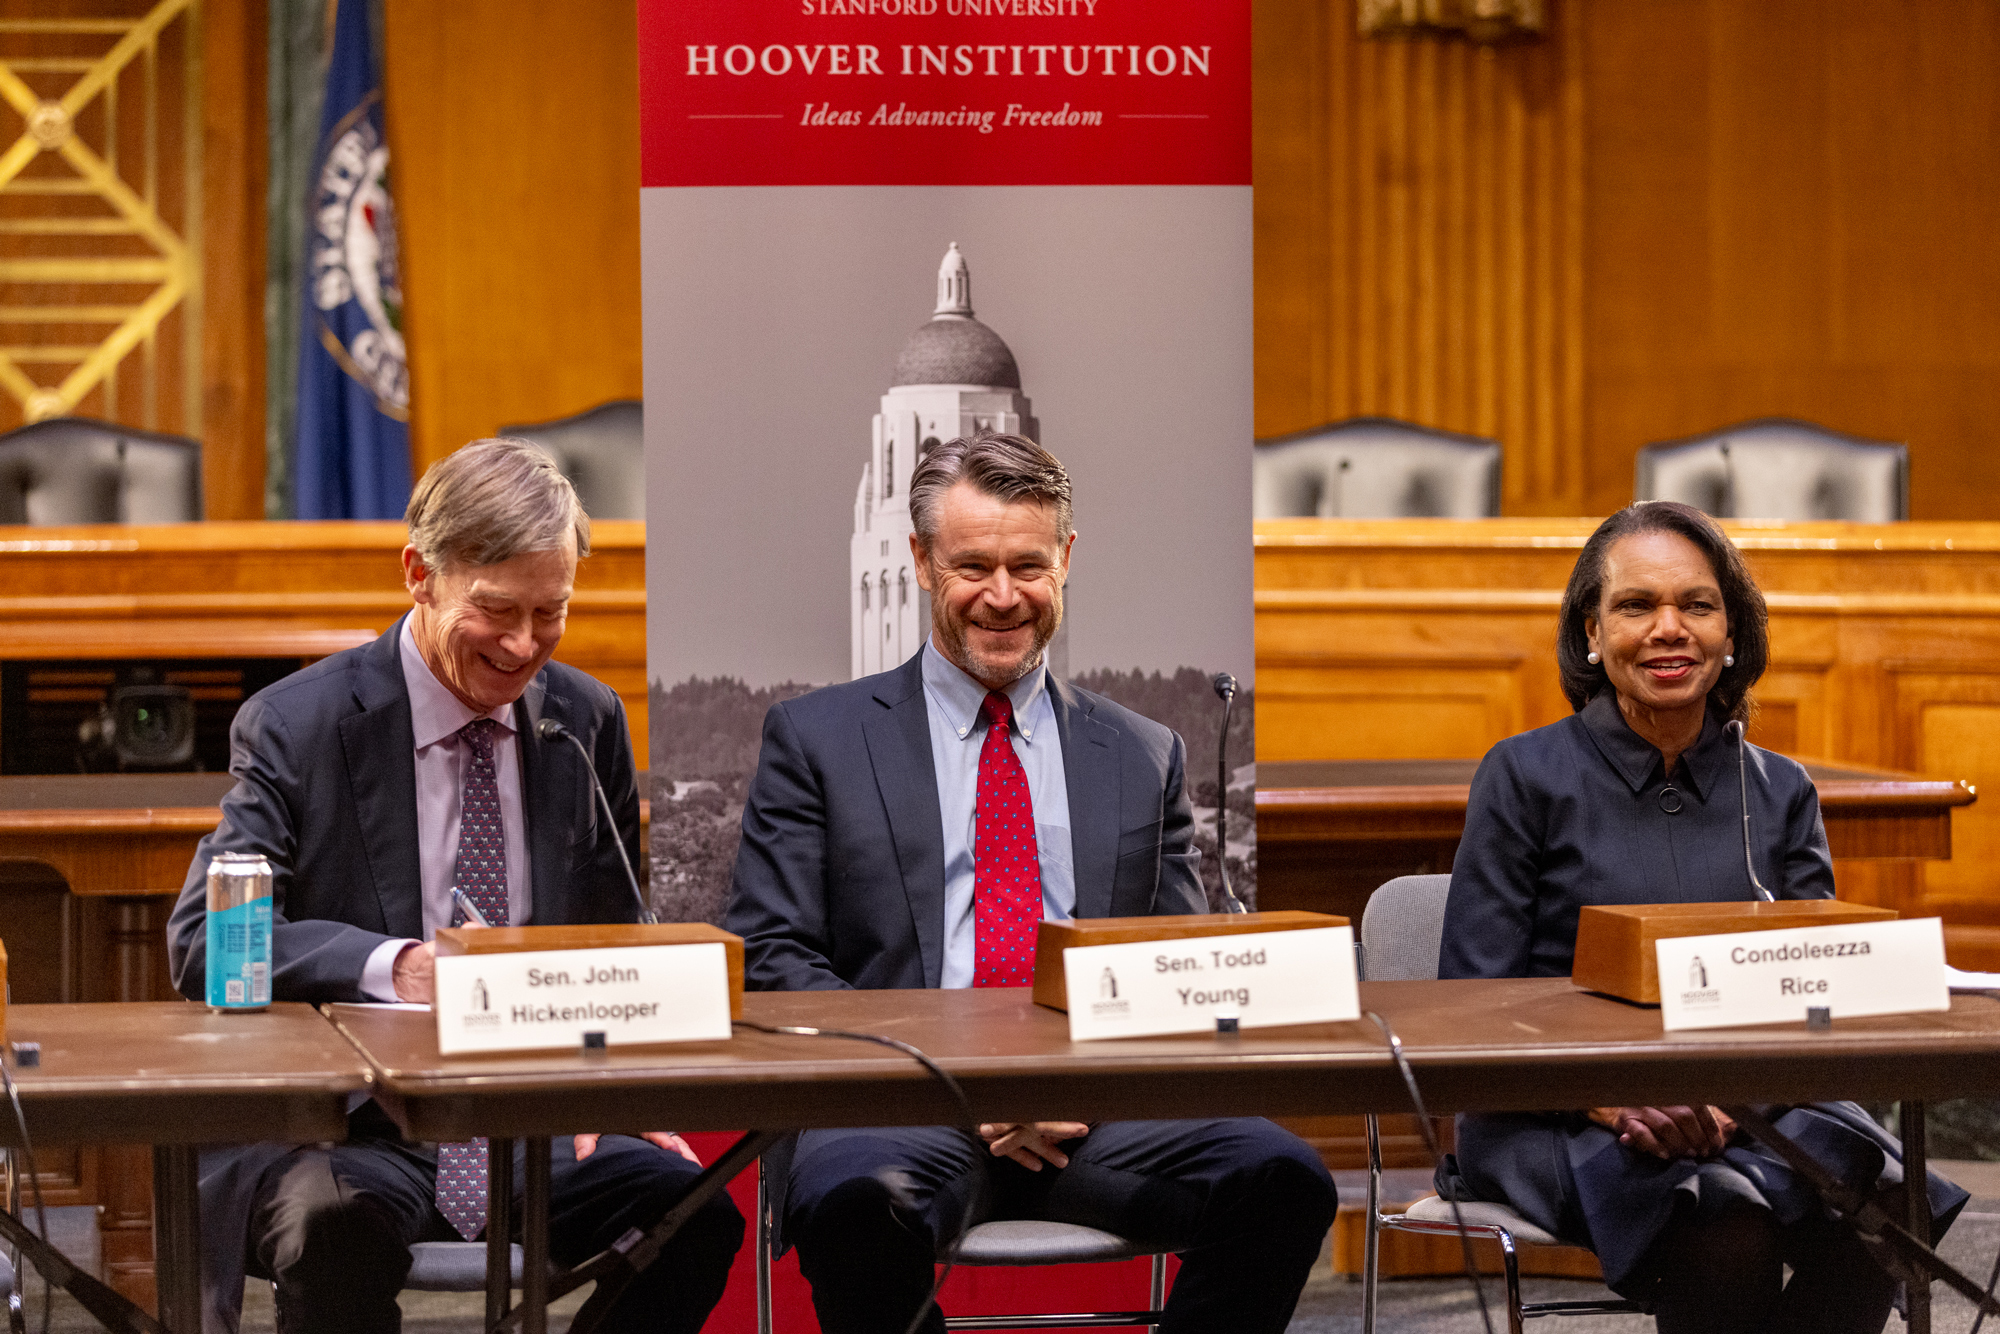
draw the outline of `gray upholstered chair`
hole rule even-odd
[[[964,1267],[1030,1266],[1118,1261],[1151,1256],[1150,1304],[1146,1311],[948,1317],[945,1322],[947,1330],[1059,1329],[1073,1327],[1144,1327],[1153,1334],[1166,1299],[1166,1256],[1169,1252],[1087,1226],[1031,1220],[1012,1220],[983,1223],[968,1230],[956,1263]],[[772,1334],[771,1266],[774,1240],[773,1193],[767,1185],[767,1160],[772,1171],[788,1170],[794,1140],[789,1138],[760,1159],[754,1260],[759,1334]]]
[[[544,423],[503,426],[499,435],[530,440],[550,454],[575,487],[587,514],[596,519],[643,519],[645,515],[644,456],[641,401],[619,399],[570,417]]]
[[[1794,419],[1766,417],[1682,440],[1649,444],[1638,452],[1635,464],[1635,500],[1676,500],[1718,517],[1793,521],[1834,520],[1884,522],[1908,520],[1908,448],[1903,444],[1860,439]]]
[[[1368,981],[1436,980],[1438,969],[1450,875],[1399,876],[1376,889],[1365,905],[1361,928],[1363,971]],[[1509,1334],[1520,1334],[1525,1318],[1639,1311],[1641,1307],[1610,1294],[1590,1301],[1523,1303],[1520,1296],[1517,1245],[1523,1243],[1547,1246],[1569,1246],[1504,1205],[1462,1200],[1458,1208],[1467,1236],[1497,1241],[1502,1253]],[[1401,1214],[1380,1209],[1382,1175],[1378,1118],[1372,1112],[1365,1117],[1369,1172],[1363,1269],[1363,1334],[1374,1334],[1378,1307],[1380,1235],[1384,1230],[1456,1238],[1460,1230],[1449,1202],[1434,1194],[1417,1201]]]
[[[1253,514],[1254,518],[1317,517],[1385,518],[1406,517],[1483,518],[1499,515],[1501,486],[1501,448],[1497,441],[1428,428],[1385,417],[1362,417],[1307,431],[1257,442],[1253,455]]]
[[[159,524],[202,519],[201,443],[185,437],[138,430],[88,418],[68,417],[49,419],[0,435],[0,523],[43,525],[98,523]]]

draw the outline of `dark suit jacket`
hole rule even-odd
[[[399,652],[400,620],[375,642],[330,657],[261,691],[241,707],[231,729],[231,772],[238,781],[224,800],[218,830],[202,840],[168,925],[169,964],[177,989],[194,1001],[205,999],[206,873],[211,856],[224,851],[262,852],[274,865],[273,998],[282,1001],[361,1001],[360,976],[369,953],[386,939],[423,937],[412,718]],[[513,706],[521,757],[533,924],[635,921],[638,914],[614,842],[623,837],[633,865],[638,866],[638,794],[626,714],[614,691],[572,668],[550,662]],[[236,1330],[243,1284],[243,1242],[259,1177],[292,1145],[253,1144],[206,1149],[201,1156],[204,1330],[214,1334]],[[541,742],[533,728],[543,716],[563,721],[588,749],[617,820],[615,831],[602,823],[581,757],[567,741]]]
[[[773,706],[766,715],[759,766],[749,792],[726,927],[745,939],[747,987],[769,990],[938,987],[942,975],[945,883],[942,823],[919,655],[894,671],[822,689]],[[1049,687],[1062,747],[1069,807],[1078,918],[1205,912],[1189,798],[1183,789],[1185,745],[1175,732],[1103,698],[1050,677]]]
[[[168,926],[170,966],[177,990],[196,1001],[205,995],[205,884],[210,858],[225,850],[263,853],[274,866],[273,999],[285,1001],[362,1001],[359,980],[367,956],[387,938],[423,938],[411,709],[398,649],[401,621],[373,643],[332,656],[259,692],[238,711],[231,733],[231,771],[238,782],[223,801],[221,825],[200,844]],[[514,705],[531,871],[532,923],[549,924],[637,920],[614,839],[623,837],[633,865],[638,866],[638,792],[626,716],[616,693],[575,669],[550,662]],[[604,830],[581,757],[567,741],[541,742],[533,728],[545,716],[568,725],[590,752],[620,829]]]

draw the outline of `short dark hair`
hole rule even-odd
[[[1609,684],[1603,667],[1588,662],[1589,645],[1583,622],[1601,612],[1606,554],[1613,543],[1626,536],[1654,532],[1674,533],[1693,543],[1707,558],[1720,589],[1733,643],[1734,664],[1725,667],[1709,695],[1724,717],[1747,722],[1756,708],[1750,692],[1767,667],[1769,641],[1767,604],[1738,549],[1706,513],[1676,501],[1647,501],[1627,507],[1604,521],[1588,539],[1575,565],[1562,601],[1557,636],[1557,651],[1561,688],[1577,712]]]
[[[1053,508],[1058,541],[1066,541],[1073,529],[1072,492],[1068,473],[1058,458],[1024,435],[981,433],[937,444],[924,451],[913,472],[909,486],[909,505],[914,529],[921,546],[928,552],[937,534],[937,509],[946,491],[963,480],[982,493],[1009,503],[1027,500],[1043,502]]]

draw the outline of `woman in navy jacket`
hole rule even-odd
[[[1766,604],[1735,547],[1706,514],[1669,501],[1632,505],[1601,524],[1581,553],[1562,602],[1557,648],[1562,684],[1575,715],[1495,745],[1478,768],[1452,877],[1439,966],[1444,978],[1569,976],[1580,908],[1587,904],[1746,900],[1755,897],[1749,867],[1777,898],[1832,897],[1833,871],[1812,782],[1797,762],[1741,741],[1728,722],[1747,722],[1768,651]],[[1576,1111],[1459,1117],[1457,1164],[1469,1196],[1503,1202],[1547,1230],[1597,1251],[1612,1289],[1653,1309],[1661,1334],[1773,1331],[1880,1333],[1896,1287],[1849,1226],[1831,1220],[1810,1187],[1713,1107],[1607,1107]],[[1855,1104],[1841,1103],[1771,1109],[1779,1127],[1854,1186],[1899,1191],[1903,1179],[1896,1144]],[[1933,1175],[1928,1190],[1939,1235],[1968,1197]],[[1743,834],[1738,747],[1748,778],[1750,853]]]

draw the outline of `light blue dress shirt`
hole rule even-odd
[[[975,976],[974,863],[978,767],[988,727],[982,707],[988,689],[943,657],[927,638],[922,654],[922,675],[942,820],[945,880],[943,988],[970,988]],[[1013,705],[1016,728],[1010,742],[1024,769],[1032,803],[1045,920],[1070,921],[1076,898],[1065,771],[1060,736],[1048,691],[1046,666],[1042,664],[1005,691]]]

